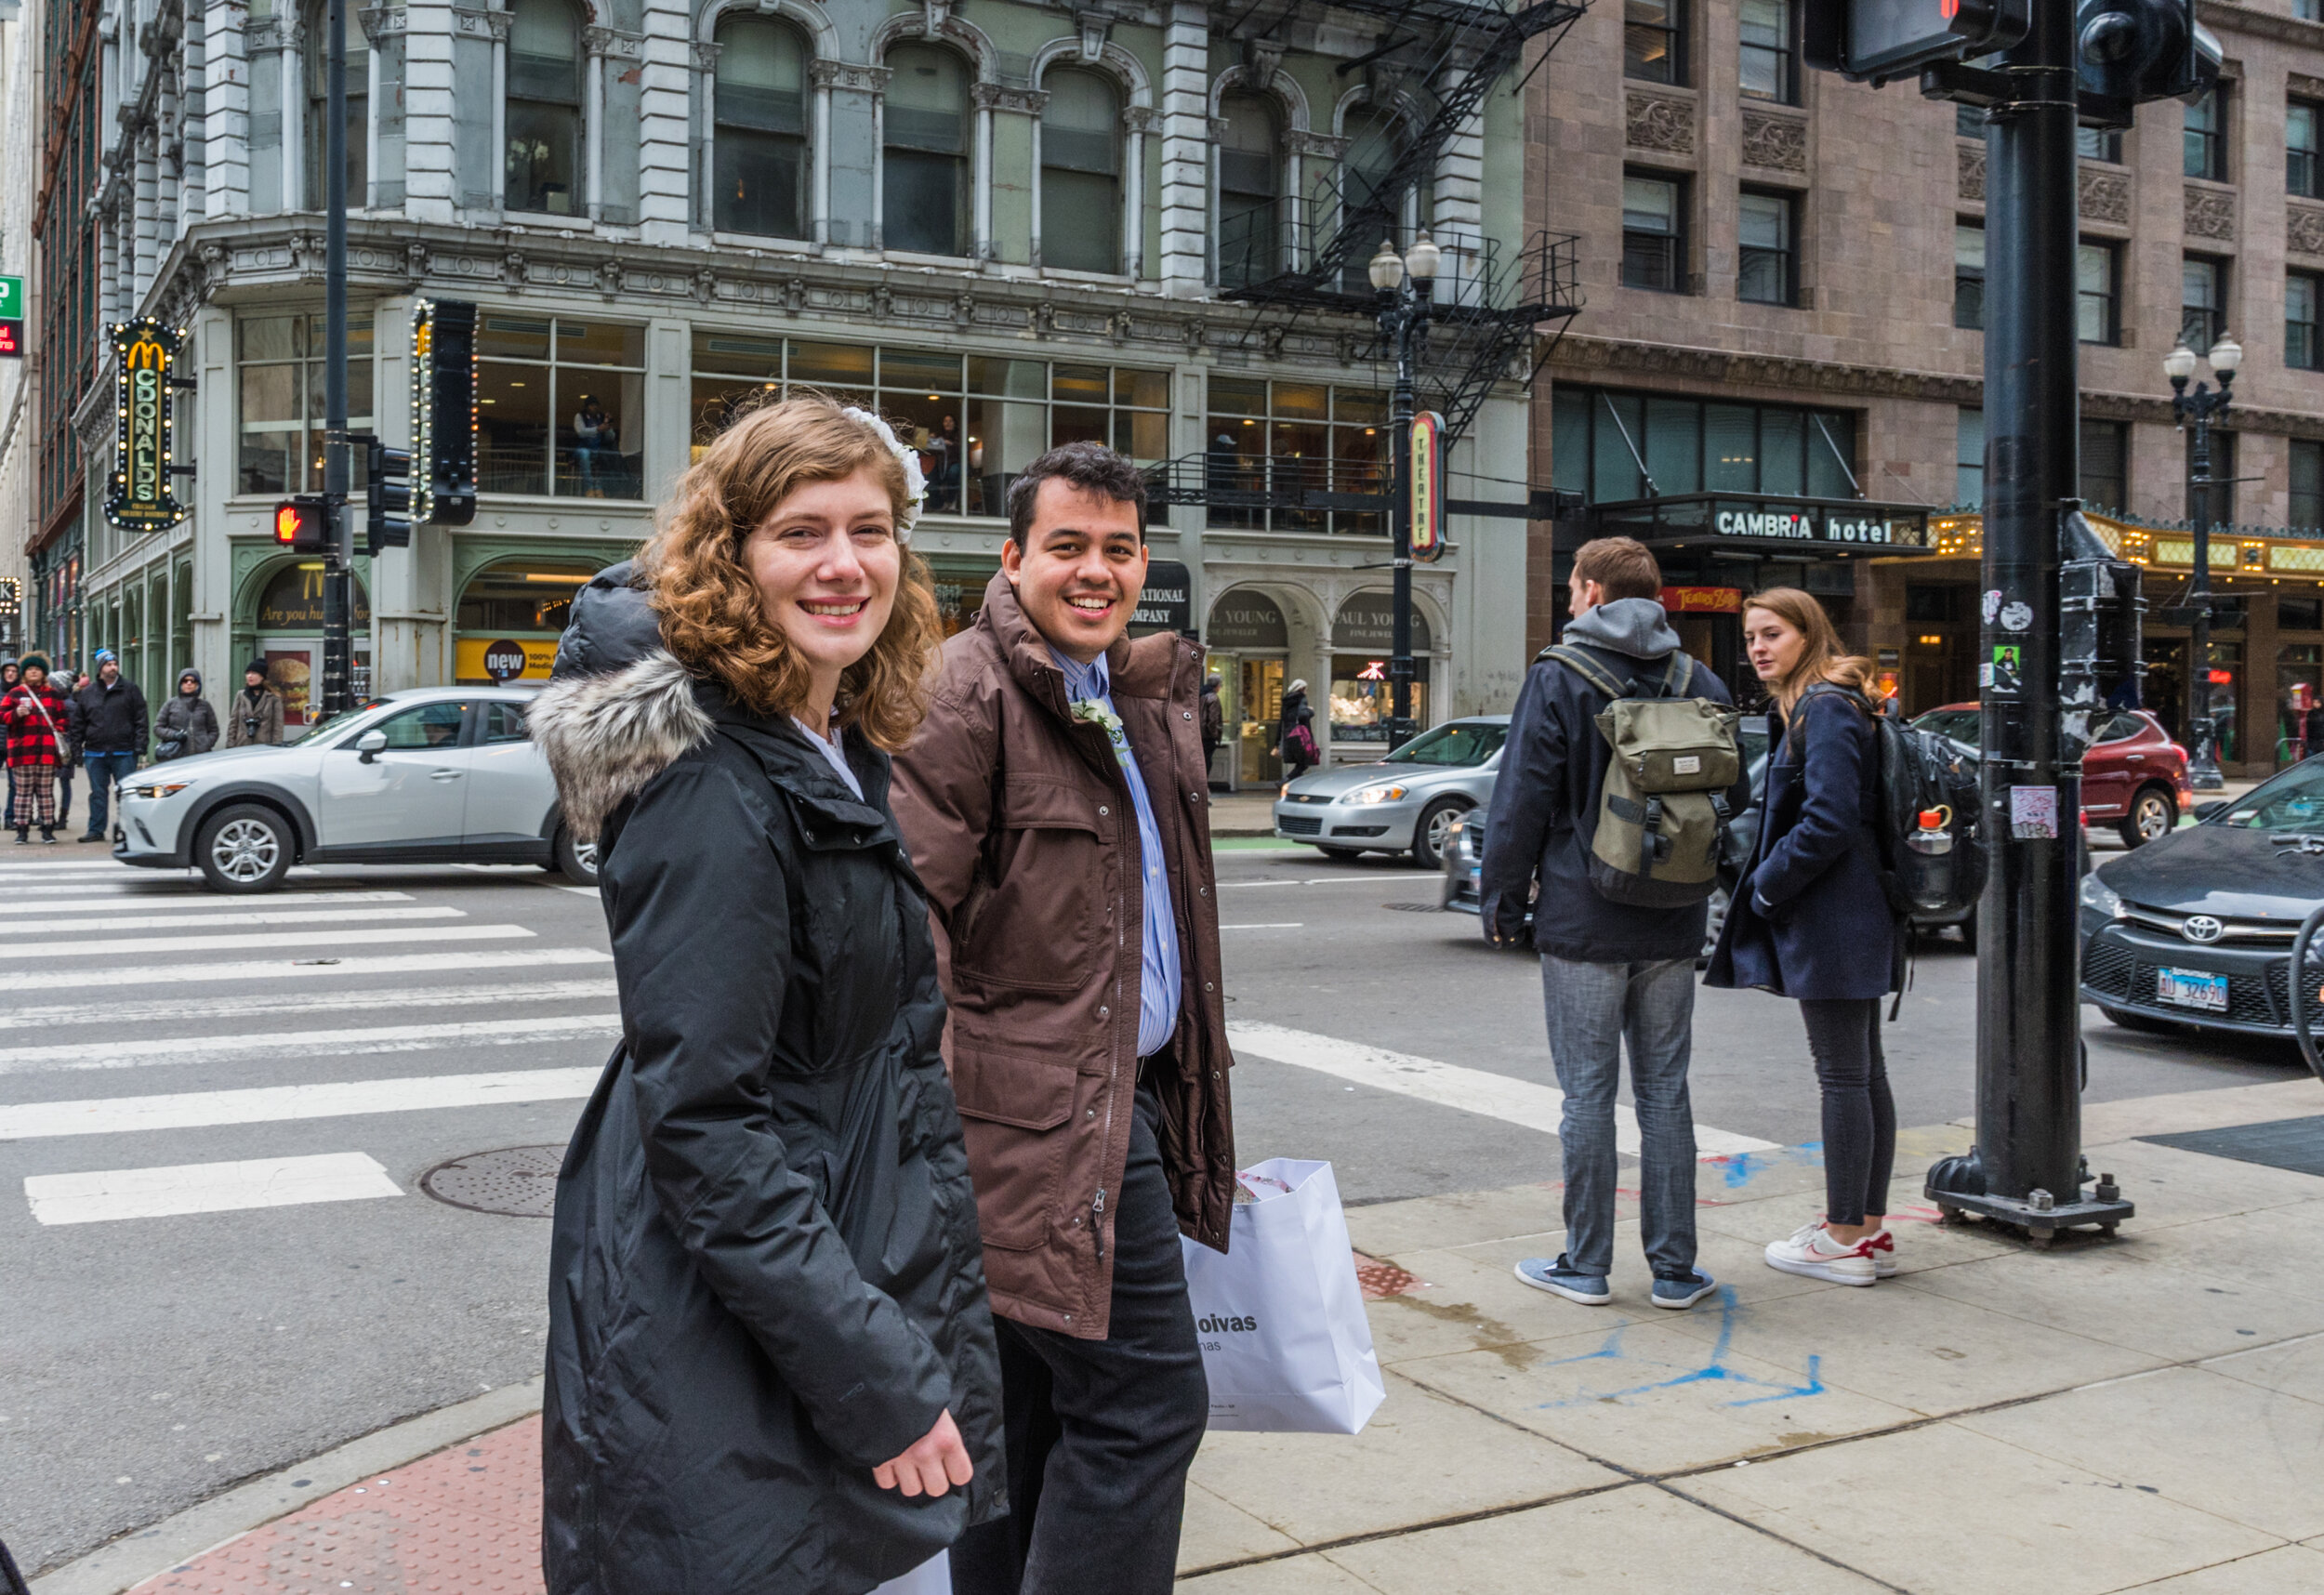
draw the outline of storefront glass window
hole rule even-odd
[[[455,680],[476,684],[512,679],[547,680],[553,665],[558,640],[568,620],[574,598],[595,573],[595,566],[571,561],[526,560],[492,564],[470,579],[456,606]]]
[[[285,727],[302,727],[310,723],[310,692],[319,688],[323,669],[324,569],[320,560],[284,565],[272,575],[262,591],[255,619],[259,656],[266,661],[269,681],[284,698]],[[350,643],[354,676],[367,687],[371,660],[371,613],[366,587],[360,576],[351,576]]]
[[[622,323],[487,312],[478,319],[478,476],[480,492],[627,499],[641,497],[644,328]]]
[[[1352,594],[1341,605],[1334,620],[1330,721],[1333,745],[1378,745],[1374,751],[1385,753],[1393,702],[1390,671],[1393,644],[1393,595],[1382,590]],[[1410,646],[1414,658],[1411,718],[1421,726],[1429,724],[1429,654],[1435,645],[1426,616],[1415,608],[1411,617]]]
[[[2324,750],[2324,715],[2312,721],[2311,717],[2324,709],[2324,646],[2309,643],[2282,645],[2278,652],[2278,738],[2274,752],[2278,769]],[[2311,739],[2311,729],[2319,734]]]
[[[1619,503],[1648,496],[1644,475],[1652,475],[1657,496],[1705,491],[1852,498],[1855,422],[1851,413],[1641,395],[1591,388],[1559,387],[1552,399],[1553,476],[1557,488],[1583,492],[1592,503]]]
[[[1145,465],[1169,456],[1169,376],[1164,372],[957,354],[902,347],[827,344],[698,329],[693,335],[693,453],[696,457],[739,409],[793,391],[812,390],[878,409],[919,453],[931,512],[1001,517],[1008,483],[1033,458],[1058,443],[1084,440],[1104,442]]]
[[[1209,380],[1206,439],[1208,480],[1212,489],[1261,495],[1297,487],[1341,493],[1384,492],[1388,470],[1385,396],[1373,390],[1215,376]],[[1384,518],[1378,513],[1267,507],[1262,504],[1217,504],[1208,511],[1213,526],[1378,535],[1385,533]]]
[[[324,318],[319,314],[243,316],[237,323],[239,434],[235,491],[240,494],[274,495],[322,491]],[[367,311],[350,310],[348,338],[348,391],[350,429],[366,430],[373,426],[373,316]]]

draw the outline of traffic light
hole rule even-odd
[[[2217,82],[2222,52],[2218,40],[2195,20],[2195,0],[2080,0],[2076,22],[2077,64],[2080,86],[2085,92],[2131,104],[2200,95]]]
[[[1916,74],[1925,66],[1983,56],[2019,44],[2029,30],[2032,0],[1805,0],[1802,15],[1802,56],[1809,67],[1841,72],[1851,80],[1882,82]]]
[[[468,302],[421,299],[415,303],[411,326],[410,521],[461,526],[472,521],[475,512],[476,423],[474,339],[476,307]]]
[[[376,438],[366,439],[366,553],[376,556],[385,547],[403,547],[410,546],[412,490],[410,479],[412,457],[410,451],[388,446]]]
[[[324,553],[330,547],[328,501],[322,494],[297,496],[279,502],[275,508],[273,524],[275,541],[280,548],[304,554]]]

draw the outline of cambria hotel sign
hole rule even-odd
[[[114,528],[139,532],[164,530],[178,524],[188,512],[175,496],[173,379],[181,338],[177,331],[151,318],[115,325],[112,341],[116,361],[117,443],[115,468],[103,512]]]

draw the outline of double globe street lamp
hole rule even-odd
[[[2193,536],[2192,576],[2187,606],[2191,612],[2185,702],[2185,736],[2190,749],[2188,774],[2191,786],[2198,791],[2222,791],[2225,778],[2218,761],[2212,704],[2210,532],[2212,475],[2211,428],[2213,417],[2225,411],[2232,401],[2230,388],[2243,353],[2242,347],[2223,332],[2206,358],[2218,381],[2216,390],[2202,381],[2190,384],[2199,359],[2183,341],[2163,359],[2164,371],[2173,390],[2172,414],[2183,428],[2191,418],[2196,428],[2188,483]]]
[[[1392,704],[1388,745],[1391,751],[1411,738],[1417,731],[1411,715],[1412,653],[1411,447],[1415,401],[1412,369],[1416,351],[1424,340],[1443,251],[1423,232],[1401,257],[1388,238],[1368,263],[1367,275],[1378,297],[1377,320],[1382,336],[1394,352],[1394,375],[1390,418],[1392,462],[1389,515],[1393,542]]]

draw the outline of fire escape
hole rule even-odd
[[[1481,123],[1485,101],[1521,62],[1531,41],[1547,36],[1541,58],[1584,11],[1587,0],[1334,0],[1334,10],[1377,17],[1384,26],[1377,47],[1340,66],[1340,73],[1369,70],[1377,101],[1400,103],[1413,121],[1387,164],[1363,172],[1345,160],[1330,165],[1299,194],[1221,221],[1216,244],[1221,299],[1289,311],[1291,327],[1311,315],[1349,336],[1356,362],[1381,370],[1393,357],[1373,318],[1380,301],[1367,276],[1367,262],[1385,239],[1401,250],[1432,226],[1422,208],[1448,144]],[[1433,234],[1445,254],[1414,380],[1419,406],[1443,415],[1447,452],[1465,432],[1496,384],[1512,376],[1522,355],[1528,378],[1579,306],[1576,236],[1537,231],[1515,251],[1479,231]],[[1208,505],[1248,520],[1272,508],[1360,515],[1347,529],[1384,530],[1391,462],[1385,450],[1375,460],[1209,455],[1165,462],[1150,473],[1159,502]]]

